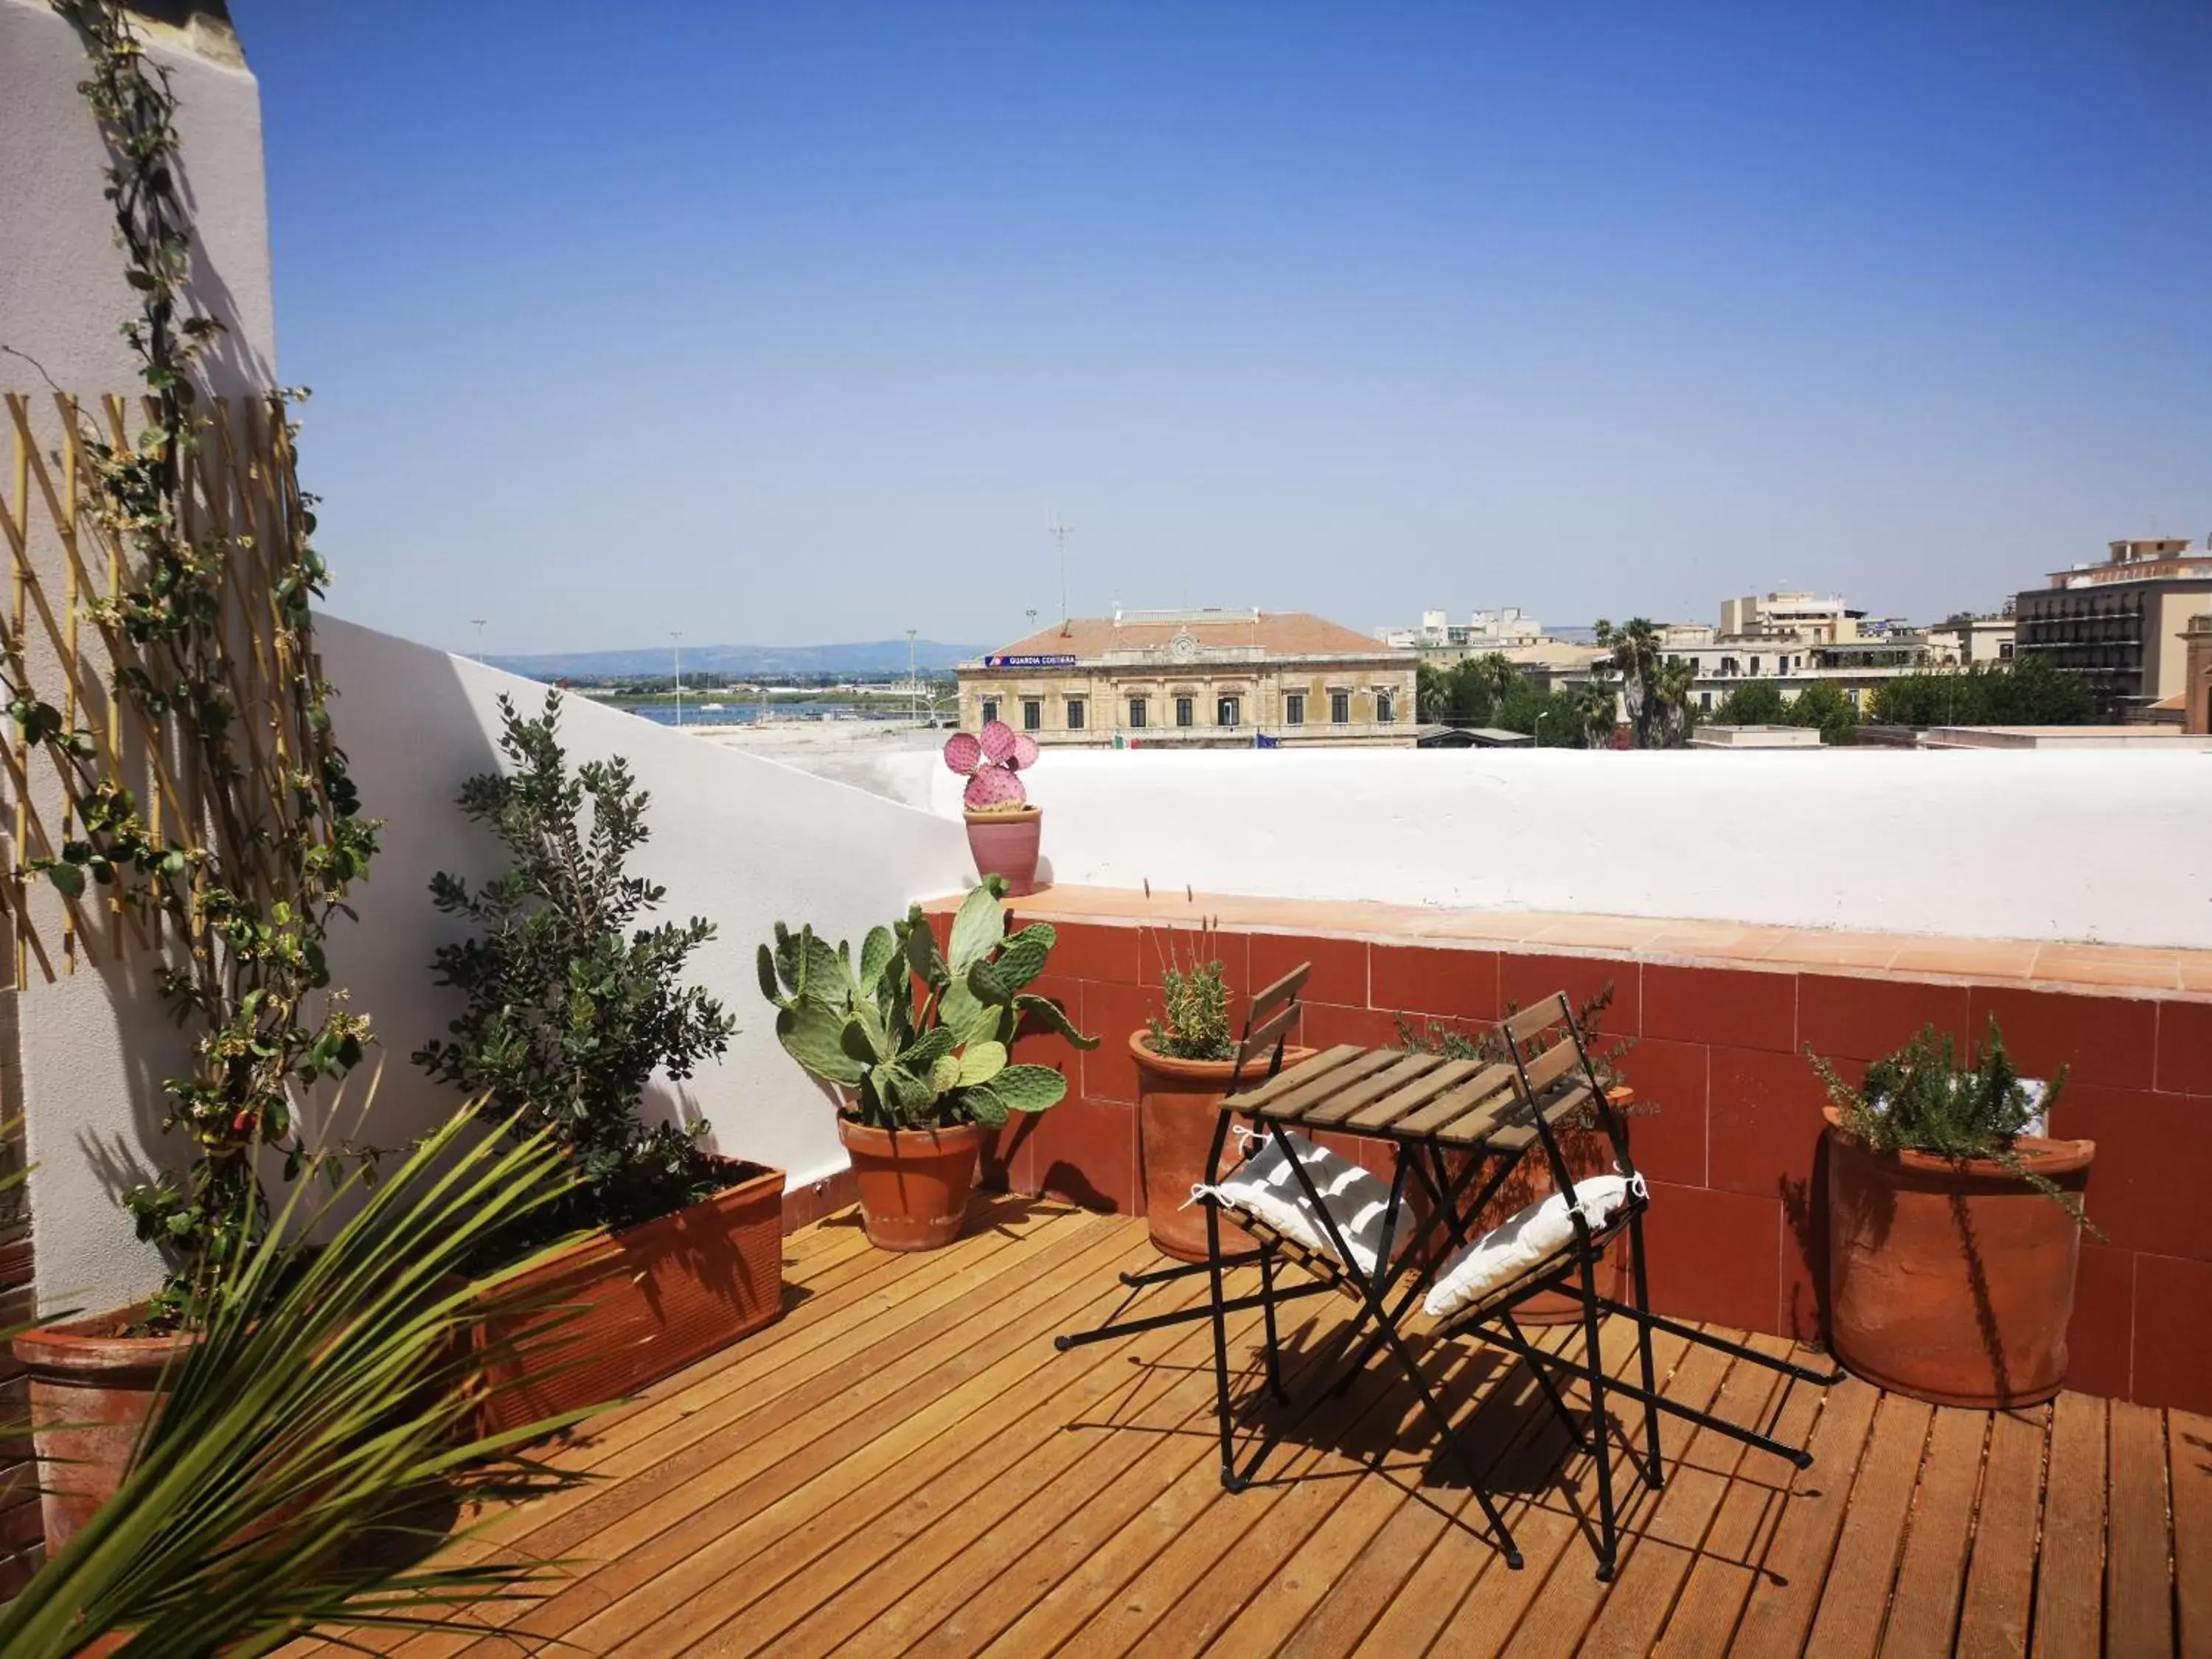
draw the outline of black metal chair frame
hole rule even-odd
[[[1663,1486],[1657,1413],[1667,1413],[1782,1457],[1801,1469],[1811,1464],[1810,1452],[1666,1397],[1658,1388],[1650,1343],[1655,1329],[1813,1385],[1827,1386],[1843,1379],[1841,1370],[1815,1370],[1650,1312],[1643,1218],[1650,1200],[1634,1164],[1625,1119],[1603,1085],[1565,994],[1558,994],[1507,1019],[1501,1026],[1522,1101],[1533,1103],[1526,1128],[1534,1130],[1494,1176],[1491,1190],[1528,1154],[1540,1148],[1556,1193],[1565,1199],[1574,1234],[1570,1244],[1471,1305],[1438,1321],[1436,1336],[1469,1335],[1522,1358],[1581,1449],[1592,1455],[1599,1494],[1598,1579],[1610,1580],[1618,1558],[1618,1519],[1606,1439],[1606,1394],[1614,1393],[1643,1406],[1644,1457],[1630,1460],[1649,1488]],[[1557,1132],[1559,1122],[1587,1109],[1605,1133],[1627,1191],[1623,1202],[1595,1227],[1589,1223]],[[1512,1310],[1545,1291],[1562,1291],[1581,1304],[1582,1363],[1533,1345],[1513,1319]],[[1607,1313],[1630,1319],[1637,1327],[1638,1383],[1608,1378],[1600,1347],[1599,1318]],[[1605,1297],[1597,1291],[1596,1266],[1606,1248],[1625,1231],[1630,1240],[1632,1304]],[[1589,1433],[1574,1425],[1549,1371],[1581,1381],[1589,1398]],[[1565,1078],[1569,1069],[1580,1073],[1580,1084],[1547,1092],[1547,1078]],[[1541,1057],[1560,1044],[1572,1044],[1572,1061],[1544,1062]],[[1449,1220],[1456,1243],[1467,1242],[1456,1216]],[[1556,1026],[1548,1044],[1533,1041]]]
[[[1135,1291],[1212,1271],[1214,1277],[1213,1300],[1220,1301],[1219,1269],[1257,1264],[1261,1276],[1261,1293],[1233,1300],[1217,1309],[1203,1304],[1164,1314],[1118,1321],[1054,1337],[1055,1348],[1062,1352],[1086,1344],[1213,1317],[1257,1309],[1263,1310],[1270,1388],[1279,1399],[1283,1397],[1277,1362],[1275,1304],[1329,1289],[1320,1282],[1279,1291],[1274,1286],[1274,1247],[1271,1243],[1219,1261],[1218,1230],[1209,1226],[1209,1260],[1140,1273],[1122,1273],[1120,1282]],[[1310,963],[1303,963],[1255,994],[1249,1005],[1225,1091],[1232,1098],[1247,1085],[1246,1067],[1264,1053],[1266,1069],[1256,1081],[1270,1081],[1280,1072],[1289,1035],[1300,1015],[1299,994],[1310,972]],[[1208,1180],[1217,1177],[1223,1129],[1217,1128]],[[1229,1122],[1229,1112],[1220,1114],[1221,1125]]]

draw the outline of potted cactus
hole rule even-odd
[[[956,732],[945,746],[944,757],[948,769],[969,780],[962,799],[969,842],[980,878],[1001,877],[1008,896],[1021,897],[1035,892],[1041,833],[1041,809],[1028,803],[1018,772],[1036,764],[1040,751],[1035,739],[994,719],[984,726],[981,735]]]
[[[1044,1112],[1065,1097],[1066,1080],[1054,1067],[1012,1063],[1012,1047],[1024,1029],[1050,1028],[1082,1049],[1098,1046],[1077,1030],[1057,1004],[1025,990],[1041,974],[1057,935],[1049,924],[1033,923],[1009,934],[1000,901],[1007,884],[989,876],[963,901],[942,951],[916,905],[900,923],[871,929],[855,962],[848,943],[830,946],[806,926],[795,933],[778,923],[773,944],[761,945],[758,963],[763,994],[777,1007],[778,1039],[802,1067],[840,1093],[839,1134],[854,1164],[866,1235],[877,1247],[899,1251],[939,1248],[958,1237],[984,1139],[1018,1114]]]

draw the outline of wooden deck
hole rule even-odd
[[[1674,1342],[1661,1348],[1670,1395],[1810,1440],[1818,1462],[1804,1472],[1670,1419],[1668,1486],[1655,1498],[1615,1467],[1628,1506],[1617,1581],[1596,1583],[1585,1517],[1595,1486],[1522,1367],[1475,1348],[1429,1356],[1455,1412],[1477,1412],[1474,1446],[1528,1559],[1515,1573],[1491,1549],[1466,1486],[1429,1468],[1429,1443],[1411,1393],[1379,1367],[1276,1455],[1276,1481],[1231,1497],[1218,1486],[1204,1324],[1056,1353],[1051,1334],[1095,1322],[1121,1303],[1115,1273],[1155,1264],[1140,1223],[994,1197],[951,1250],[903,1257],[869,1250],[851,1217],[830,1218],[787,1241],[791,1310],[778,1326],[658,1387],[563,1454],[601,1480],[503,1516],[499,1545],[575,1563],[570,1580],[542,1601],[484,1608],[508,1633],[481,1639],[421,1637],[389,1644],[411,1659],[454,1653],[717,1654],[1596,1654],[2212,1655],[2212,1421],[2075,1395],[2018,1416],[1933,1409],[1850,1380],[1824,1393]],[[1291,1304],[1283,1328],[1287,1352],[1306,1352],[1348,1304],[1321,1296]],[[1256,1379],[1253,1318],[1235,1336],[1246,1393]]]

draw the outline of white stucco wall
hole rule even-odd
[[[158,1282],[160,1268],[113,1202],[116,1187],[149,1172],[164,1155],[160,1078],[177,1069],[183,1047],[153,994],[149,964],[142,958],[46,978],[35,965],[21,996],[20,1051],[39,1294],[42,1309],[111,1307],[131,1300]],[[138,389],[136,365],[117,330],[136,310],[103,190],[106,154],[76,86],[88,74],[81,42],[42,0],[0,0],[0,390],[34,394],[34,420],[49,421],[53,386],[85,399]],[[204,362],[204,380],[216,392],[244,392],[275,384],[275,343],[258,88],[224,30],[188,37],[155,27],[149,50],[172,74],[182,149],[181,176],[198,229],[191,288],[202,309],[224,319],[229,331]],[[32,559],[49,592],[63,591],[61,550],[33,520]],[[34,629],[27,644],[33,681],[52,685],[58,675],[49,642]],[[31,898],[42,938],[58,939],[59,905],[41,888]],[[41,799],[40,817],[58,823],[58,799]]]
[[[40,369],[61,388],[81,396],[135,388],[133,361],[116,331],[136,309],[115,239],[112,207],[101,196],[106,155],[95,123],[76,88],[88,71],[76,33],[41,0],[0,0],[0,343],[35,362],[0,355],[0,389],[45,392]],[[197,237],[191,289],[201,309],[224,320],[229,333],[203,367],[210,389],[228,393],[262,389],[276,384],[274,323],[258,88],[225,31],[191,36],[142,23],[152,58],[168,70],[177,103],[183,178]]]
[[[1892,751],[1602,753],[1469,750],[1048,753],[1024,781],[1046,814],[1042,850],[1054,880],[1276,896],[1601,913],[1942,934],[2212,948],[2212,755]],[[926,756],[893,757],[889,786],[956,817],[960,781]]]
[[[654,919],[709,918],[720,934],[694,957],[690,977],[725,1001],[741,1025],[726,1059],[682,1085],[686,1103],[710,1119],[722,1152],[784,1168],[798,1185],[845,1167],[829,1103],[779,1047],[757,981],[755,953],[778,920],[857,943],[868,927],[902,915],[910,902],[956,890],[969,868],[963,831],[956,823],[571,696],[563,701],[562,731],[572,763],[621,754],[651,798],[652,840],[632,860],[632,870],[665,886],[668,898]],[[501,692],[534,714],[546,694],[543,685],[329,617],[318,626],[327,674],[341,691],[333,714],[368,810],[387,823],[370,878],[356,890],[359,925],[341,924],[331,946],[331,970],[380,1034],[384,1066],[371,1135],[387,1140],[449,1113],[459,1095],[426,1080],[407,1058],[458,1012],[458,998],[432,984],[431,953],[459,933],[431,903],[428,883],[441,869],[477,880],[505,866],[499,847],[464,819],[453,799],[468,775],[495,769]],[[674,1103],[665,1082],[653,1107],[665,1113]]]

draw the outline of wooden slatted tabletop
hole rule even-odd
[[[1527,1071],[1536,1106],[1532,1109],[1514,1066],[1393,1048],[1373,1049],[1351,1044],[1334,1046],[1285,1069],[1256,1088],[1226,1098],[1220,1109],[1303,1130],[1338,1130],[1402,1143],[1431,1142],[1455,1150],[1525,1151],[1536,1137],[1536,1110],[1552,1125],[1591,1103],[1591,1091],[1579,1073],[1579,1053],[1564,1041],[1528,1061]],[[1624,1089],[1611,1092],[1615,1104],[1626,1103],[1631,1092]]]

